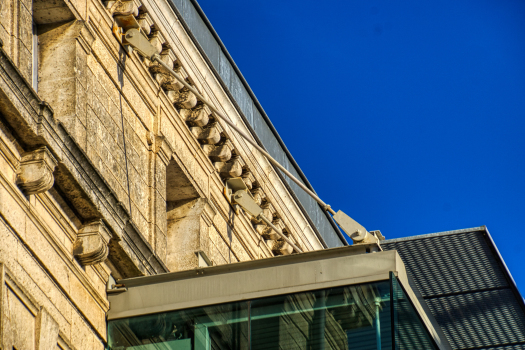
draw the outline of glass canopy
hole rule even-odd
[[[390,280],[379,282],[311,291],[168,312],[109,321],[108,344],[110,350],[233,350],[292,349],[303,350],[356,349],[360,350],[393,349],[437,349],[406,294],[395,276],[391,274]]]

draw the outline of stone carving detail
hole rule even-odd
[[[225,178],[229,178],[238,177],[242,174],[242,165],[240,160],[237,156],[228,162],[215,162],[214,165],[217,170],[221,176],[221,177]]]
[[[259,205],[261,205],[263,200],[265,197],[263,190],[259,187],[256,188],[251,191],[251,192],[255,202]]]
[[[220,131],[218,129],[216,123],[211,125],[207,125],[206,128],[196,127],[192,127],[191,130],[192,132],[201,143],[205,144],[209,144],[213,145],[218,143],[220,141],[221,137]]]
[[[272,251],[275,255],[288,255],[292,254],[293,250],[293,247],[289,244],[283,240],[281,241],[272,241],[272,243],[270,247]]]
[[[245,166],[244,168],[243,166],[243,172],[241,176],[245,184],[249,190],[252,190],[255,179],[251,172],[249,168]]]
[[[202,148],[211,160],[215,162],[226,162],[231,159],[232,155],[233,146],[230,140],[226,140],[218,145],[202,145]]]
[[[108,244],[111,236],[105,225],[104,225],[102,221],[96,221],[83,226],[79,231],[74,246],[73,254],[78,261],[83,265],[92,265],[100,263],[106,260],[108,253]]]
[[[117,0],[115,1],[111,0],[109,1],[105,1],[105,6],[113,16],[122,15],[131,15],[138,16],[139,13],[138,8],[135,4],[133,0],[125,1],[127,0]]]
[[[198,101],[196,96],[192,92],[185,88],[178,91],[170,91],[168,95],[171,101],[177,108],[182,109],[190,109],[196,106]]]
[[[192,110],[188,109],[183,109],[180,111],[181,117],[185,120],[188,125],[193,126],[197,126],[202,127],[208,124],[210,120],[210,113],[208,109],[202,105],[199,105]]]
[[[159,63],[143,60],[155,80],[165,92],[168,99],[177,109],[181,118],[187,125],[200,144],[203,151],[208,157],[222,178],[242,177],[243,181],[252,194],[257,204],[263,206],[265,216],[272,221],[281,230],[285,230],[285,226],[273,208],[267,200],[263,190],[258,185],[255,177],[235,150],[230,138],[222,129],[207,106],[198,101],[197,97],[175,78],[169,74],[165,70]],[[171,49],[157,26],[143,7],[138,10],[131,0],[104,1],[107,8],[115,18],[118,25],[118,16],[131,15],[136,17],[134,21],[148,37],[151,44],[156,47],[162,60],[167,66],[171,67],[184,79],[191,84],[191,79]],[[254,229],[268,241],[275,255],[291,254],[294,250],[289,244],[283,241],[278,234],[262,222],[257,222],[252,218]],[[172,151],[169,146],[165,147],[163,140],[159,139],[155,141],[156,148],[155,152],[161,155],[161,159],[167,163]]]
[[[54,179],[53,172],[57,164],[56,160],[45,146],[31,152],[27,152],[23,154],[17,174],[16,183],[23,192],[27,195],[31,195],[44,192],[50,189],[54,183]]]
[[[149,36],[149,40],[152,45],[156,48],[158,53],[160,54],[162,52],[163,44],[165,43],[165,39],[161,33],[160,31],[153,31]]]
[[[137,19],[138,22],[141,28],[146,35],[149,35],[151,32],[151,27],[153,24],[153,22],[151,18],[148,13],[143,12],[141,13],[140,13]]]

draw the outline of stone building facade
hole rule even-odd
[[[139,28],[156,47],[164,60],[249,134],[253,132],[167,0],[0,0],[0,348],[4,350],[103,349],[106,343],[107,288],[117,279],[148,275],[263,258],[292,253],[291,247],[276,236],[268,226],[256,221],[228,202],[223,192],[225,180],[240,176],[269,219],[304,251],[323,249],[323,241],[281,176],[258,152],[213,115],[192,93],[154,64],[140,57],[122,43],[122,33],[131,28]]]

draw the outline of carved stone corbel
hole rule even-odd
[[[195,135],[199,142],[203,143],[204,144],[216,144],[220,141],[221,137],[220,132],[216,126],[217,125],[209,125],[205,128],[197,127],[192,127],[190,128],[191,132]]]
[[[180,109],[190,109],[196,106],[198,101],[197,97],[192,92],[185,88],[178,91],[169,91],[168,97],[175,106]]]
[[[217,162],[213,163],[215,167],[219,173],[223,178],[228,178],[239,177],[242,173],[242,164],[238,157],[237,157],[227,162]]]
[[[251,191],[251,193],[256,203],[256,204],[261,205],[263,200],[265,197],[264,191],[259,187],[256,188]]]
[[[149,36],[149,40],[150,44],[154,46],[159,54],[162,52],[162,46],[165,42],[165,38],[164,37],[160,31],[153,31]]]
[[[284,241],[272,241],[271,247],[270,247],[274,255],[288,255],[292,254],[293,250],[293,247],[289,244],[283,240]]]
[[[210,111],[205,106],[201,105],[192,110],[186,109],[182,109],[180,112],[182,118],[191,126],[197,126],[202,127],[208,124],[210,120]]]
[[[245,166],[244,168],[243,166],[243,172],[241,176],[243,180],[243,181],[249,190],[250,190],[253,188],[253,184],[255,181],[255,179],[249,168]]]
[[[27,152],[23,154],[17,174],[16,183],[23,192],[27,195],[31,195],[44,192],[50,189],[54,183],[54,179],[53,172],[57,164],[56,160],[47,148],[45,146],[31,152]]]
[[[119,0],[115,1],[111,0],[109,1],[105,1],[105,6],[113,16],[120,15],[131,15],[138,16],[139,13],[138,8],[135,3],[131,0]]]
[[[160,58],[162,62],[166,64],[168,66],[173,68],[174,67],[174,63],[177,59],[175,55],[172,50],[168,48],[164,48],[160,54]],[[152,63],[149,67],[149,71],[152,73],[166,73],[166,69],[157,62],[152,62]],[[170,74],[166,74],[166,75],[171,76]],[[181,87],[183,86],[181,83]]]
[[[83,265],[92,265],[100,263],[106,260],[108,255],[108,245],[111,235],[102,221],[96,221],[83,226],[79,231],[74,245],[73,254],[78,261]]]
[[[151,27],[153,24],[153,22],[149,14],[144,12],[142,13],[140,13],[137,19],[140,26],[146,35],[149,35],[151,32]]]
[[[226,162],[231,159],[232,155],[233,146],[230,140],[226,140],[219,145],[202,145],[202,149],[208,156],[212,161],[217,162]]]

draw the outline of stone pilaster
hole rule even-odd
[[[157,136],[155,139],[155,169],[154,194],[152,200],[154,208],[154,232],[151,233],[154,235],[154,249],[158,256],[163,260],[165,260],[167,253],[167,230],[166,207],[166,169],[170,161],[174,151],[166,141],[164,136]]]
[[[87,117],[88,86],[87,75],[88,71],[87,56],[91,54],[91,48],[95,39],[84,21],[72,21],[64,23],[53,24],[42,26],[43,33],[39,36],[40,57],[39,82],[39,95],[53,107],[54,115],[65,127],[79,145],[86,151],[87,136],[86,131],[88,122]]]
[[[213,219],[216,214],[216,210],[212,204],[205,198],[198,198],[196,199],[189,199],[176,202],[168,202],[167,209],[167,233],[168,245],[166,263],[170,271],[176,271],[192,269],[199,266],[199,262],[197,252],[203,252],[210,257],[209,246],[209,232],[210,228],[213,224]]]

